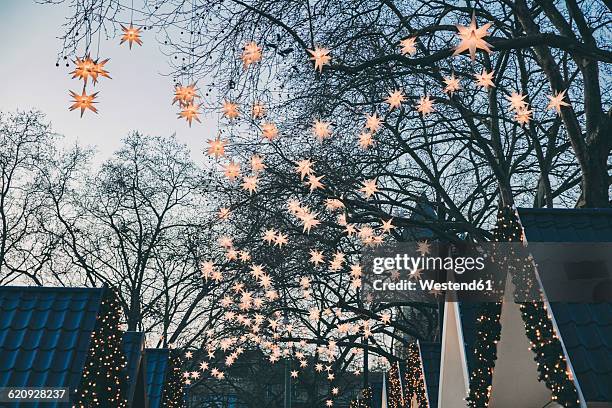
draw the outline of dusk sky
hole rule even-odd
[[[191,149],[194,160],[202,163],[202,151],[207,139],[215,137],[217,118],[213,117],[202,117],[202,124],[194,122],[191,130],[185,121],[177,119],[177,107],[171,105],[173,88],[172,78],[162,74],[171,72],[167,60],[162,53],[153,32],[143,31],[143,47],[134,45],[131,51],[126,44],[119,46],[119,37],[103,40],[100,45],[100,57],[111,58],[106,66],[113,80],[102,78],[97,85],[99,115],[87,111],[81,119],[78,111],[69,112],[70,101],[69,90],[80,92],[82,88],[82,81],[71,79],[72,64],[68,69],[61,61],[59,69],[55,66],[61,45],[62,24],[69,11],[66,5],[38,5],[32,0],[1,0],[0,5],[0,15],[2,19],[0,26],[1,49],[0,72],[0,110],[9,112],[36,108],[45,113],[55,132],[65,135],[65,143],[72,143],[76,140],[83,145],[93,145],[98,149],[97,162],[109,157],[120,145],[122,139],[130,130],[138,130],[147,135],[169,135],[176,132],[177,139]]]

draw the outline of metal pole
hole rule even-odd
[[[364,354],[363,369],[363,388],[367,388],[369,385],[369,367],[368,362],[369,358],[368,339],[368,338],[364,336],[362,341],[364,345],[364,349],[363,356]]]

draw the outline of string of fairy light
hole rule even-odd
[[[75,406],[79,408],[113,407],[122,408],[128,408],[128,403],[126,397],[127,384],[126,369],[127,362],[122,347],[121,312],[120,306],[116,296],[112,290],[105,289],[98,316],[96,327],[91,336],[88,356],[84,367]]]
[[[417,343],[410,343],[407,348],[407,360],[404,385],[405,383],[406,390],[406,407],[415,408],[429,408],[425,386],[424,375],[421,354]],[[416,403],[415,407],[411,405],[413,398],[415,399]]]

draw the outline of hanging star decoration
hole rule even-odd
[[[443,82],[447,85],[444,89],[444,91],[452,96],[454,92],[455,92],[461,89],[461,86],[459,80],[454,75],[452,73],[450,77],[445,77]]]
[[[261,61],[262,55],[262,51],[261,47],[259,47],[257,43],[253,41],[251,41],[244,46],[243,51],[241,58],[242,59],[244,68],[248,68],[252,64]]]
[[[215,138],[217,139],[209,140],[207,141],[208,145],[209,146],[207,151],[208,155],[218,158],[224,156],[225,154],[225,150],[226,142],[220,139],[220,137]]]
[[[322,47],[315,47],[315,50],[307,50],[311,55],[310,59],[314,61],[314,68],[320,72],[322,72],[324,65],[329,65],[332,57],[328,54],[331,52],[327,49]]]
[[[433,102],[428,95],[424,96],[421,96],[419,101],[417,105],[417,111],[423,115],[423,118],[434,111],[433,105]]]
[[[527,95],[523,95],[519,92],[517,92],[513,91],[510,96],[506,96],[506,99],[509,101],[510,105],[510,109],[513,110],[518,111],[526,107],[526,103],[524,99],[525,99]]]
[[[376,183],[377,179],[371,179],[363,182],[362,187],[359,191],[363,193],[366,198],[369,198],[377,192],[378,192],[378,189]]]
[[[570,106],[570,104],[569,103],[564,101],[566,90],[561,91],[552,95],[546,97],[550,100],[550,101],[547,106],[547,110],[555,109],[554,110],[559,114],[561,113],[561,106]]]
[[[316,120],[313,125],[312,130],[316,137],[319,141],[322,141],[327,138],[331,135],[331,130],[329,129],[330,123],[328,122],[323,121],[319,120]]]
[[[390,91],[386,100],[386,101],[389,106],[391,110],[397,108],[399,108],[404,100],[405,102],[405,97],[404,93],[400,90],[395,90],[391,92]]]
[[[200,105],[198,104],[190,103],[182,108],[178,115],[178,118],[184,118],[188,123],[191,128],[193,120],[200,122],[199,115],[200,114],[199,109]]]
[[[240,164],[237,163],[233,161],[230,161],[225,167],[224,172],[225,176],[231,181],[235,180],[236,178],[240,176]]]
[[[472,61],[476,59],[476,51],[479,49],[491,53],[490,44],[483,40],[484,37],[488,36],[488,30],[491,26],[491,23],[487,23],[481,27],[477,27],[475,15],[473,13],[471,22],[469,26],[456,25],[458,32],[456,35],[460,38],[460,43],[456,48],[453,55],[458,55],[469,49],[470,57]]]
[[[185,86],[178,84],[175,85],[175,89],[174,98],[172,104],[178,102],[180,106],[186,106],[192,103],[196,97],[200,97],[197,92],[196,83],[192,83],[192,84]]]
[[[99,76],[109,78],[110,80],[109,72],[104,68],[105,64],[111,59],[105,59],[101,61],[94,60],[88,55],[82,58],[77,57],[73,62],[75,64],[75,68],[71,73],[73,79],[83,80],[85,85],[87,85],[88,79],[91,78],[93,83],[96,84]]]
[[[402,55],[408,55],[412,56],[412,55],[416,54],[416,49],[415,45],[416,41],[416,37],[410,37],[400,41],[401,51]]]
[[[278,130],[277,126],[273,123],[272,122],[268,122],[263,124],[262,124],[261,128],[263,137],[270,141],[274,140],[278,135]]]
[[[257,155],[253,155],[250,160],[251,168],[255,174],[256,173],[259,172],[265,169],[266,167],[261,157]]]
[[[371,114],[373,115],[366,114],[366,122],[365,127],[372,133],[373,133],[377,132],[380,128],[382,124],[382,121],[380,117],[375,113]]]
[[[237,104],[229,101],[224,101],[223,104],[222,111],[224,116],[231,120],[238,118],[240,115],[239,109]]]
[[[94,61],[88,55],[82,58],[77,57],[73,62],[75,65],[75,70],[69,73],[73,75],[72,78],[74,79],[76,78],[80,80],[83,80],[86,85],[88,80],[88,79],[94,75],[95,65]]]
[[[264,117],[266,113],[266,110],[264,104],[260,102],[255,102],[252,107],[251,114],[253,118],[258,119]]]
[[[476,85],[485,88],[483,89],[487,89],[490,87],[495,87],[493,80],[494,72],[495,71],[488,72],[483,68],[482,72],[479,74],[475,74]]]
[[[523,125],[527,125],[531,119],[531,114],[532,116],[533,111],[528,109],[528,105],[524,104],[526,105],[516,110],[515,116],[514,118],[519,124]]]
[[[360,148],[364,149],[364,150],[369,148],[370,147],[374,144],[374,140],[372,134],[364,131],[360,133],[359,138],[359,144]]]
[[[93,93],[88,95],[84,88],[81,95],[73,91],[69,91],[70,95],[73,99],[73,103],[69,108],[70,112],[76,109],[80,109],[80,116],[82,117],[86,109],[98,114],[97,108],[93,105],[96,103],[95,99],[97,96],[98,92]]]
[[[121,29],[123,30],[123,34],[120,43],[121,46],[124,42],[128,42],[130,50],[132,47],[133,43],[135,43],[142,47],[141,33],[140,35],[140,28],[134,27],[131,22],[129,28],[121,24]]]

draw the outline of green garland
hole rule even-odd
[[[389,398],[388,403],[388,408],[404,408],[405,404],[401,381],[401,377],[397,363],[392,364],[392,365],[388,375],[389,381],[387,386]]]
[[[513,250],[512,262],[509,269],[512,274],[512,280],[516,288],[515,301],[520,302],[520,307],[522,318],[525,324],[526,334],[531,343],[530,349],[534,352],[539,375],[539,380],[544,382],[551,391],[553,400],[565,407],[579,407],[580,403],[576,389],[570,373],[561,343],[555,331],[551,318],[543,301],[534,301],[526,302],[527,299],[539,299],[543,297],[536,279],[536,272],[527,252],[520,246]],[[512,236],[507,240],[513,242],[521,242],[523,237],[523,231],[516,213],[513,209],[506,208],[505,219],[507,224],[511,225]]]
[[[84,368],[75,407],[83,408],[106,407],[112,407],[123,408],[129,406],[126,399],[127,381],[125,368],[127,364],[122,345],[122,333],[120,326],[121,310],[115,294],[111,289],[105,288],[97,318],[96,326],[92,334],[88,355]]]
[[[372,408],[372,390],[369,386],[361,390],[361,397],[352,400],[349,405],[349,408]]]
[[[407,367],[405,375],[405,396],[406,406],[410,408],[413,396],[416,396],[416,400],[418,408],[429,408],[428,404],[422,367],[420,351],[417,343],[412,343],[408,345],[408,356]]]
[[[565,407],[579,407],[578,395],[566,362],[561,344],[556,334],[544,302],[520,302],[521,315],[525,325],[526,334],[531,343],[531,350],[534,352],[540,378],[551,391],[553,400]],[[501,311],[501,303],[487,303],[482,305],[476,327],[479,339],[475,346],[476,357],[470,380],[470,392],[467,399],[469,408],[483,408],[488,407],[492,381],[492,375],[496,358],[496,344],[500,338],[501,326],[499,322]],[[515,298],[522,299],[532,298],[541,294],[536,283],[534,267],[525,254],[518,249],[508,266],[516,289]],[[523,231],[514,208],[506,205],[498,211],[497,222],[493,239],[498,242],[523,242]]]
[[[177,352],[171,352],[169,360],[162,401],[162,407],[167,408],[183,408],[185,405],[185,396],[183,379],[181,373],[181,360]]]

